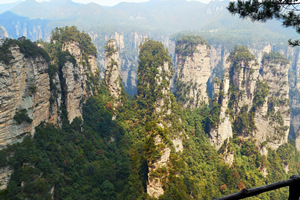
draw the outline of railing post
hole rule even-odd
[[[299,200],[300,194],[300,177],[298,176],[292,176],[289,178],[293,180],[294,181],[290,184],[289,189],[289,199],[287,200]]]

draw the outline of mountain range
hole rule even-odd
[[[1,5],[0,24],[7,30],[9,37],[16,37],[20,35],[12,32],[12,29],[18,30],[19,26],[24,26],[24,24],[35,24],[42,27],[42,39],[47,39],[52,29],[56,27],[61,27],[67,25],[76,25],[80,30],[98,32],[105,27],[116,29],[121,32],[125,32],[129,30],[149,32],[160,32],[169,35],[184,31],[187,32],[197,32],[203,35],[207,35],[207,39],[226,35],[232,37],[244,38],[266,39],[276,41],[284,41],[290,38],[295,38],[296,34],[294,30],[281,27],[280,22],[276,21],[272,21],[268,23],[254,23],[249,20],[243,20],[235,16],[230,15],[226,8],[230,1],[213,1],[207,4],[195,1],[177,0],[152,0],[142,3],[130,3],[124,2],[112,7],[106,7],[95,3],[83,4],[73,2],[70,0],[59,1],[55,0],[44,2],[37,2],[34,0],[25,0],[27,1]],[[34,40],[40,39],[31,36],[24,35]],[[18,22],[18,28],[15,23],[11,23],[12,19]],[[11,12],[9,19],[8,17],[6,12]]]

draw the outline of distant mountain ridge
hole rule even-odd
[[[70,0],[65,0],[59,1],[55,0],[42,2],[37,2],[34,0],[27,0],[23,2],[14,7],[11,11],[17,14],[22,16],[26,16],[32,19],[40,18],[43,19],[64,19],[72,17],[74,14],[83,4],[73,2]]]
[[[9,11],[6,12],[0,15],[0,25],[3,26],[7,33],[9,37],[14,38],[18,38],[22,36],[25,36],[30,39],[35,40],[42,38],[44,38],[47,34],[45,33],[47,29],[47,26],[49,22],[49,20],[36,19],[31,19],[28,17],[23,17]]]
[[[67,25],[74,25],[86,31],[98,31],[100,27],[104,26],[117,28],[123,32],[123,27],[131,27],[136,30],[146,30],[152,32],[161,31],[168,34],[172,34],[184,31],[190,31],[205,32],[214,35],[229,33],[237,34],[237,36],[252,37],[272,39],[276,41],[280,38],[285,40],[296,36],[295,31],[281,27],[278,22],[273,22],[264,24],[258,23],[254,23],[249,20],[243,20],[235,16],[230,15],[226,9],[229,1],[212,1],[208,5],[197,1],[177,0],[153,0],[141,3],[130,3],[124,2],[112,7],[106,7],[95,3],[83,4],[74,2],[70,0],[59,1],[55,0],[44,2],[37,2],[34,0],[26,0],[26,1],[16,4],[10,11],[20,16],[28,17],[32,20],[39,19],[46,19],[51,21],[47,25],[49,30]],[[6,29],[10,29],[8,25],[2,25],[6,22],[1,20],[0,24]]]

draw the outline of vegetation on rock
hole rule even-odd
[[[16,111],[16,112],[13,118],[17,123],[18,124],[22,124],[24,122],[31,123],[33,120],[30,118],[29,117],[27,112],[29,112],[25,109],[23,109]]]
[[[176,46],[175,53],[178,54],[182,55],[184,57],[188,56],[192,56],[193,54],[197,49],[196,49],[199,44],[208,46],[209,48],[210,46],[206,40],[200,36],[194,35],[183,35],[185,36],[180,36],[176,41]]]
[[[7,66],[13,58],[9,49],[12,47],[17,46],[20,48],[20,52],[26,57],[24,58],[36,58],[39,56],[43,57],[48,63],[50,60],[50,58],[46,51],[42,48],[37,46],[37,44],[32,42],[24,37],[21,37],[16,40],[8,38],[8,40],[7,38],[1,46],[0,44],[0,61],[3,61]]]

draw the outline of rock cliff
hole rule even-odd
[[[290,132],[290,137],[296,140],[296,147],[299,152],[300,150],[300,59],[299,61],[300,56],[300,52],[299,48],[295,49],[291,49],[294,51],[287,51],[286,53],[292,61],[292,66],[290,70],[289,78],[290,90],[290,99],[291,111]]]
[[[68,119],[70,123],[72,122],[75,117],[82,117],[82,112],[81,110],[83,102],[84,104],[88,98],[88,97],[92,96],[94,91],[90,82],[91,76],[96,76],[98,68],[96,62],[96,56],[87,54],[80,47],[80,42],[71,41],[63,43],[62,48],[62,52],[68,52],[74,57],[75,61],[68,61],[64,63],[60,71],[60,77],[64,79],[60,81],[63,83],[64,97],[63,95],[64,101],[68,115]]]
[[[113,98],[115,99],[115,106],[117,106],[121,104],[121,100],[120,99],[123,87],[122,85],[121,70],[119,54],[116,44],[115,40],[111,39],[106,45],[105,67],[106,68],[105,73],[104,82]]]
[[[218,117],[214,118],[210,134],[212,143],[216,145],[218,150],[224,142],[234,136],[241,137],[245,139],[250,138],[254,138],[258,146],[262,147],[262,152],[266,152],[265,147],[276,149],[281,145],[287,142],[289,130],[290,117],[288,76],[289,62],[285,57],[280,54],[272,52],[264,54],[260,66],[252,53],[244,47],[236,47],[231,53],[227,60],[231,68],[226,69],[224,75],[222,83],[215,84],[216,90],[215,98],[213,102],[213,110]]]
[[[64,62],[59,70],[55,63],[51,64],[49,56],[46,51],[23,37],[18,40],[13,40],[9,39],[2,43],[1,50],[2,54],[0,66],[0,89],[1,93],[0,102],[0,113],[1,117],[0,122],[0,128],[1,132],[0,141],[1,148],[13,143],[21,141],[25,135],[34,134],[34,129],[42,122],[48,122],[56,124],[60,124],[61,105],[65,105],[68,113],[68,118],[70,123],[76,117],[81,117],[81,105],[92,93],[91,87],[88,78],[88,71],[92,74],[96,72],[96,56],[87,57],[86,61],[82,59],[82,55],[78,44],[68,43],[64,46],[65,50],[70,51],[74,56],[74,62]]]
[[[39,46],[24,38],[16,40],[8,39],[0,43],[0,95],[0,149],[17,142],[21,142],[26,135],[33,135],[35,131],[35,127],[43,122],[47,122],[59,125],[63,124],[62,119],[63,110],[65,109],[67,113],[67,123],[71,123],[75,117],[81,117],[82,109],[82,105],[94,92],[99,80],[95,54],[87,53],[87,49],[82,48],[82,43],[73,41],[65,41],[53,40],[51,44],[43,43]],[[9,177],[12,172],[9,168],[2,168],[0,174],[2,189],[6,187]],[[60,34],[65,34],[62,28]],[[48,49],[55,49],[54,53]],[[50,51],[50,57],[49,55],[46,50]]]
[[[272,149],[277,149],[279,146],[288,142],[288,138],[290,123],[289,87],[288,82],[289,61],[285,57],[278,53],[270,52],[269,54],[265,54],[262,59],[261,75],[261,79],[268,87],[268,93],[265,101],[262,106],[256,110],[255,117],[255,122],[256,130],[255,137],[260,145],[262,143],[265,141],[267,142],[266,146]],[[254,99],[254,103],[258,102],[260,93],[256,93],[256,95]],[[263,91],[259,84],[257,84],[257,91]]]
[[[6,145],[21,141],[25,135],[33,133],[35,127],[43,121],[47,121],[50,116],[49,108],[50,106],[50,88],[48,72],[48,61],[40,55],[33,57],[25,57],[23,53],[20,51],[20,47],[16,45],[11,45],[8,50],[12,57],[12,58],[8,63],[0,62],[0,94],[1,92],[0,103],[0,147],[4,148]]]
[[[13,40],[13,44],[7,40],[1,46],[1,52],[6,58],[10,57],[9,61],[2,58],[0,60],[0,140],[0,149],[4,148],[8,145],[18,142],[21,142],[26,135],[34,134],[34,128],[44,121],[48,121],[51,115],[50,109],[50,85],[48,73],[48,62],[46,58],[39,54],[33,56],[29,56],[20,50],[20,47]],[[8,167],[4,167],[0,169],[0,180],[1,190],[6,188],[13,170]],[[23,42],[28,44],[28,40]]]
[[[188,107],[193,108],[199,107],[204,104],[209,104],[209,99],[207,91],[207,83],[211,74],[210,57],[211,50],[209,45],[204,39],[199,36],[183,36],[177,40],[176,44],[176,48],[177,70],[175,81],[175,94],[178,100],[182,103],[184,108]]]
[[[148,174],[147,193],[152,197],[157,198],[165,193],[163,185],[168,181],[171,169],[174,161],[171,160],[172,155],[179,154],[183,149],[182,141],[183,135],[180,116],[177,116],[174,109],[176,108],[176,101],[170,90],[170,83],[172,75],[172,63],[168,53],[163,47],[162,43],[149,40],[142,45],[140,53],[140,61],[138,71],[138,101],[147,114],[143,117],[146,118],[146,143],[149,150],[147,158],[148,164]]]
[[[230,87],[229,73],[227,69],[224,74],[223,82],[222,83],[215,81],[214,88],[214,93],[215,91],[212,110],[215,112],[212,116],[217,116],[217,120],[212,123],[212,127],[210,131],[210,140],[212,144],[216,145],[217,150],[218,149],[223,145],[224,141],[229,139],[233,137],[232,127],[230,117],[226,112],[228,108],[228,104],[230,99],[229,96],[229,85]]]

